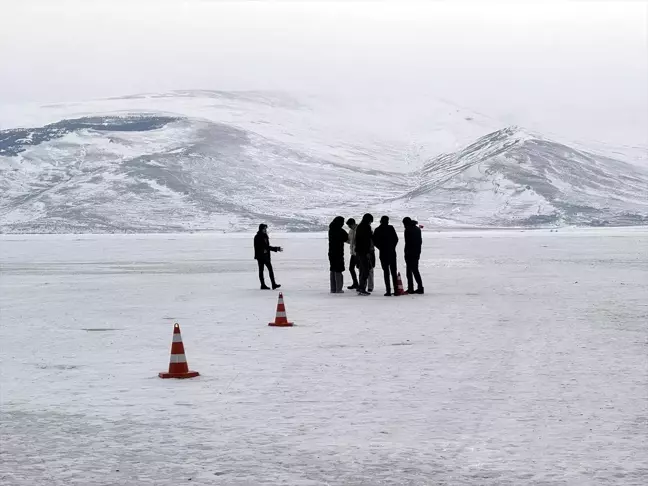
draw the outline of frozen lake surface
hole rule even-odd
[[[62,485],[325,485],[646,485],[648,465],[648,229],[574,230],[570,231],[425,233],[422,271],[427,295],[385,298],[381,270],[376,268],[376,293],[370,297],[330,295],[325,235],[273,235],[271,241],[286,249],[272,258],[293,328],[268,328],[275,314],[277,293],[259,291],[250,235],[8,236],[0,237],[1,372],[0,483],[7,486]],[[168,367],[172,324],[179,321],[190,367],[202,375],[191,380],[161,380],[156,375]]]

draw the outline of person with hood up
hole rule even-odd
[[[357,290],[359,295],[367,296],[371,294],[367,290],[367,285],[372,267],[371,262],[371,253],[373,245],[372,238],[373,237],[371,225],[373,221],[373,216],[368,213],[363,216],[361,223],[357,226],[355,236],[355,250],[360,272],[359,284]]]
[[[348,239],[347,243],[349,243],[350,249],[350,258],[349,271],[351,275],[352,281],[352,285],[347,287],[349,290],[358,289],[358,279],[356,274],[357,260],[355,253],[355,233],[357,226],[355,219],[349,218],[346,223],[349,228]]]
[[[345,269],[344,258],[344,245],[348,240],[348,233],[343,229],[344,223],[344,217],[338,216],[330,223],[328,235],[329,247],[328,254],[330,266],[330,293],[344,293],[343,286],[343,273]]]
[[[421,253],[422,241],[421,231],[417,222],[408,217],[403,218],[405,245],[405,256],[408,287],[407,292],[410,294],[424,294],[424,290],[419,270],[419,262]],[[413,277],[416,281],[418,287],[415,291],[413,287]]]
[[[397,288],[397,260],[396,249],[399,239],[393,226],[389,224],[389,216],[381,216],[380,225],[374,230],[373,240],[375,245],[379,250],[379,257],[384,274],[384,278],[386,289],[385,296],[398,295],[396,292]],[[394,294],[392,294],[390,282],[390,273],[393,282]]]
[[[259,230],[254,238],[254,258],[258,261],[259,277],[262,291],[271,289],[265,284],[264,275],[264,267],[268,268],[270,278],[273,291],[274,290],[280,288],[282,286],[276,283],[271,260],[271,252],[281,252],[284,250],[280,247],[270,246],[269,239],[267,232],[267,224],[259,224]]]

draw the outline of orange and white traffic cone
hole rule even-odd
[[[398,284],[395,295],[399,296],[406,295],[407,295],[407,293],[404,289],[400,273],[398,273],[397,276],[397,282]]]
[[[293,326],[293,322],[288,322],[282,293],[279,293],[277,308],[276,313],[276,317],[274,322],[269,323],[269,326],[284,327],[289,327]]]
[[[188,364],[186,358],[180,330],[179,324],[175,322],[174,327],[169,368],[169,372],[160,372],[158,376],[161,378],[190,378],[199,376],[199,373],[195,371],[189,371]]]

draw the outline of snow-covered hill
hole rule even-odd
[[[517,127],[509,127],[486,135],[462,150],[432,158],[419,173],[416,186],[398,199],[406,201],[404,207],[428,216],[430,221],[439,224],[457,224],[489,226],[580,225],[648,225],[648,170],[607,157],[586,152],[527,133]]]
[[[503,129],[497,121],[436,100],[425,100],[415,106],[404,106],[395,100],[292,98],[280,94],[251,92],[184,91],[157,95],[141,95],[83,103],[0,111],[0,217],[0,232],[158,232],[200,230],[249,230],[262,221],[286,230],[321,230],[337,214],[358,216],[368,210],[400,217],[409,214],[433,225],[454,226],[616,225],[648,224],[648,171],[645,167],[576,149],[512,127]]]

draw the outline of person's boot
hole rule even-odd
[[[413,292],[416,294],[423,295],[424,293],[424,289],[423,287],[419,287],[416,291]]]
[[[358,288],[358,283],[354,282],[353,284],[347,287],[347,289],[352,290],[354,290]]]
[[[270,287],[269,287],[263,283],[262,282],[260,289],[263,290],[270,290]]]
[[[384,295],[385,296],[392,296],[392,295],[391,291],[387,291]]]
[[[281,287],[281,285],[279,284],[273,283],[272,286],[272,290],[275,290]]]

